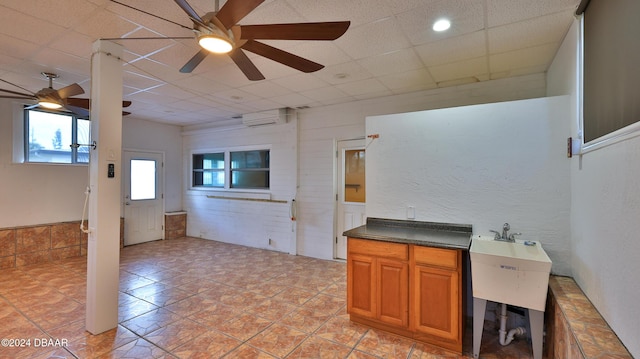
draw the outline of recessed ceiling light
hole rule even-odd
[[[449,20],[447,19],[438,19],[433,25],[433,30],[437,32],[441,32],[446,30],[450,28],[451,24]]]

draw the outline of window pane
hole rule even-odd
[[[131,193],[131,200],[141,200],[156,199],[156,161],[152,160],[134,160],[136,159],[130,161]]]
[[[197,186],[216,187],[224,187],[225,181],[225,171],[224,173],[225,159],[224,152],[220,153],[193,154],[193,158],[192,184],[195,188]]]
[[[86,145],[90,143],[90,120],[78,119],[77,122],[77,143]],[[89,152],[91,148],[90,146],[80,146],[77,150],[77,162],[82,163],[89,163]]]
[[[72,133],[72,116],[38,111],[28,111],[28,135],[27,139],[28,147],[27,159],[31,162],[48,162],[71,163],[71,156],[72,150],[70,146],[73,142],[71,137]]]
[[[345,150],[345,157],[344,180],[344,194],[346,202],[357,202],[364,203],[366,198],[365,183],[365,150]]]
[[[206,154],[193,154],[193,169],[224,169],[224,153],[210,153]]]
[[[224,187],[224,171],[220,170],[203,171],[193,170],[193,186],[221,187]]]
[[[253,151],[231,152],[231,169],[250,168],[258,168],[269,169],[269,150],[260,150],[258,151]]]
[[[231,174],[231,187],[240,188],[248,188],[269,189],[269,171],[250,171],[234,170]]]

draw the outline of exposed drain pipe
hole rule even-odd
[[[526,334],[526,329],[523,327],[512,328],[507,334],[506,328],[507,314],[507,305],[504,303],[501,304],[500,327],[499,334],[500,344],[503,346],[509,345],[513,340],[515,335],[522,335]]]

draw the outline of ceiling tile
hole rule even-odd
[[[90,2],[73,0],[59,0],[53,1],[4,1],[3,5],[34,18],[36,18],[48,23],[54,23],[65,28],[69,28],[88,16],[95,11],[98,7]]]
[[[390,16],[390,11],[385,0],[351,0],[347,1],[341,0],[325,0],[321,1],[313,0],[286,0],[288,4],[304,17],[308,21],[312,22],[329,21],[350,21],[352,27]]]
[[[488,13],[487,16],[488,26],[491,27],[512,23],[545,15],[568,10],[575,10],[580,2],[580,0],[511,0],[507,1],[503,0],[486,0]]]
[[[326,68],[315,73],[318,78],[325,81],[330,84],[334,85],[365,79],[373,77],[366,69],[356,62],[349,62],[340,64],[326,67]]]
[[[499,27],[495,27],[488,30],[489,48],[491,54],[493,54],[534,46],[550,43],[559,43],[564,37],[568,29],[569,24],[561,20],[571,16],[571,12],[561,12],[532,19]]]
[[[132,22],[125,20],[125,19],[110,12],[101,12],[99,13],[95,13],[74,27],[74,30],[89,36],[93,39],[108,38],[118,38],[138,28],[139,26]]]
[[[428,67],[429,71],[437,83],[453,80],[471,78],[488,73],[488,66],[486,57],[478,57],[480,58],[471,59],[458,62]]]
[[[481,1],[473,0],[448,0],[446,1],[436,1],[428,2],[422,7],[411,10],[397,15],[397,19],[407,37],[413,45],[418,45],[443,39],[462,35],[478,31],[484,28],[484,10]],[[436,20],[441,18],[448,18],[451,22],[451,28],[443,32],[434,32],[431,27]]]
[[[409,47],[410,45],[394,18],[389,17],[349,29],[348,34],[336,40],[334,43],[353,59],[358,59],[381,54]]]
[[[376,79],[364,79],[366,80],[354,81],[335,86],[340,89],[349,95],[355,96],[373,93],[377,93],[388,92],[388,90],[381,82]]]
[[[548,67],[553,56],[556,52],[559,46],[559,42],[552,44],[548,44],[499,54],[491,55],[489,60],[491,72],[495,72],[512,71],[516,69],[523,69],[538,66],[543,66]]]
[[[290,93],[285,95],[272,97],[270,100],[276,103],[278,103],[279,107],[290,107],[294,108],[302,106],[307,106],[311,105],[314,101],[309,98],[298,93]]]
[[[289,76],[279,78],[273,80],[273,82],[289,89],[294,92],[299,92],[312,89],[324,87],[328,86],[328,83],[311,74],[300,73]]]
[[[487,55],[487,44],[485,31],[478,31],[460,36],[438,41],[427,43],[416,47],[416,52],[419,54],[422,61],[426,66],[431,66],[460,61],[466,59],[475,58]]]
[[[315,89],[301,92],[301,96],[302,95],[311,99],[319,102],[326,103],[333,100],[348,99],[351,98],[345,93],[341,90],[336,91],[336,89],[331,87],[325,87],[323,88]]]
[[[21,13],[12,9],[2,7],[0,13],[0,34],[4,34],[11,37],[27,41],[36,44],[43,45],[47,44],[65,31],[65,28],[59,25],[43,21],[35,17]],[[37,29],[37,31],[31,31],[31,29]]]
[[[437,86],[426,69],[418,69],[405,72],[382,76],[377,79],[394,93],[400,93],[411,92],[429,89],[437,87]]]
[[[396,51],[390,52],[380,55],[365,58],[359,61],[358,62],[369,72],[378,76],[388,75],[388,74],[404,72],[421,68],[423,67],[421,60],[413,49],[403,49]]]

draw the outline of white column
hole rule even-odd
[[[86,305],[86,329],[94,335],[118,327],[118,302],[120,239],[121,159],[122,137],[122,64],[119,59],[122,55],[122,46],[111,42],[98,40],[93,45],[91,84],[91,137],[97,144],[97,149],[91,151],[90,162],[90,196],[88,220],[90,231],[88,241],[87,292]],[[111,166],[114,172],[110,175]]]

